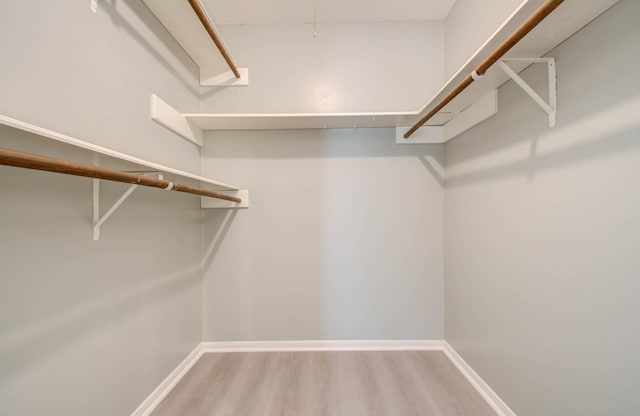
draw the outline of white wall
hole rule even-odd
[[[444,77],[449,78],[459,70],[462,66],[516,9],[524,0],[493,0],[489,2],[474,0],[457,0],[445,20],[444,69]]]
[[[139,188],[103,228],[100,242],[91,241],[91,180],[6,167],[0,169],[0,415],[128,415],[201,340],[200,221],[199,198]],[[199,171],[199,152],[195,147],[149,120],[149,94],[154,91],[180,107],[197,109],[199,97],[195,66],[140,1],[99,1],[98,15],[91,14],[88,1],[0,2],[0,113],[34,123],[161,163]],[[0,147],[8,147],[88,162],[89,156],[2,126],[0,130]],[[104,184],[102,191],[103,213],[127,187],[123,184]]]
[[[250,86],[241,88],[204,88],[203,93],[203,111],[208,112],[268,113],[289,112],[355,112],[378,111],[413,111],[422,106],[440,87],[443,81],[443,48],[444,26],[442,22],[413,22],[409,23],[348,23],[322,24],[318,26],[318,38],[313,38],[313,25],[221,25],[219,29],[237,64],[250,70]]]
[[[393,129],[358,129],[256,132],[212,132],[207,135],[203,152],[203,173],[226,180],[232,178],[240,187],[251,189],[251,209],[234,212],[206,212],[204,226],[205,266],[203,292],[205,341],[337,339],[443,339],[442,228],[443,202],[442,173],[443,145],[396,146]]]
[[[446,145],[445,238],[446,339],[520,416],[559,415],[631,415],[640,413],[640,399],[636,391],[640,381],[639,283],[640,211],[640,85],[637,81],[637,68],[640,63],[639,28],[640,2],[624,0],[550,54],[557,58],[559,103],[558,126],[549,130],[545,114],[511,82],[500,89],[500,114]],[[523,77],[542,92],[547,84],[543,69],[527,70]]]
[[[204,294],[204,340],[391,339],[442,338],[442,185],[433,175],[442,160],[442,147],[397,147],[393,130],[360,130],[279,132],[209,132],[203,154],[202,172],[251,190],[252,209],[236,213],[206,212],[204,227],[205,273]],[[246,88],[203,88],[203,112],[337,112],[417,110],[443,83],[443,22],[386,23],[349,23],[321,24],[314,40],[312,25],[220,25],[220,30],[239,65],[250,68],[250,86]],[[405,204],[397,196],[413,202]]]
[[[186,111],[198,111],[200,90],[196,80],[197,70],[194,63],[143,4],[137,1],[99,1],[98,14],[90,13],[88,2],[66,0],[53,2],[41,0],[28,2],[11,0],[0,3],[0,45],[2,52],[0,60],[0,113],[127,153],[186,170],[195,171],[199,169],[199,153],[197,148],[149,119],[150,94],[155,93],[176,107]]]

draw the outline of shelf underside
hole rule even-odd
[[[408,112],[404,113],[339,113],[325,114],[321,113],[275,114],[183,114],[187,119],[203,130],[278,130],[301,129],[346,128],[372,128],[406,126],[414,122],[417,116],[417,112]],[[451,118],[451,114],[439,114],[430,121],[429,125],[443,125]]]
[[[339,128],[409,127],[447,95],[527,19],[545,0],[525,0],[520,6],[468,61],[460,69],[423,108],[416,111],[393,112],[339,113],[239,114],[175,113],[188,121],[187,125],[201,130],[280,130]],[[538,58],[543,56],[616,3],[619,0],[566,0],[559,7],[510,51],[504,58]],[[444,125],[451,120],[453,115],[461,112],[510,79],[502,70],[492,67],[483,79],[476,81],[450,103],[438,114],[425,125],[432,126]],[[511,61],[510,65],[517,73],[530,65],[525,62]],[[166,24],[167,28],[179,27],[183,30],[189,30],[183,25],[175,24]],[[187,34],[182,33],[177,39],[191,39]],[[172,18],[169,13],[164,19]]]
[[[0,115],[0,131],[6,130],[8,134],[3,135],[2,146],[17,150],[66,159],[73,158],[75,162],[86,163],[98,162],[103,167],[131,172],[154,172],[168,175],[173,178],[178,178],[211,190],[238,190],[238,188],[218,181],[180,170],[145,160],[110,149],[47,129],[2,115]],[[11,129],[15,133],[8,133]]]

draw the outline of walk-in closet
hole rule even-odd
[[[635,416],[640,415],[640,175],[640,0],[1,0],[0,5],[0,416]]]

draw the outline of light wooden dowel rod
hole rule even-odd
[[[499,60],[514,46],[541,22],[559,6],[565,0],[547,0],[487,58],[476,68],[475,73],[479,76],[483,76],[489,68]],[[470,74],[450,93],[444,98],[430,111],[424,116],[402,136],[407,139],[436,114],[441,110],[470,85],[474,82],[474,77]]]
[[[209,20],[204,10],[198,0],[188,0],[189,3],[197,16],[220,52],[226,62],[237,79],[241,79],[241,75],[222,42],[218,36],[213,26]]]
[[[216,192],[206,190],[164,180],[144,176],[126,172],[83,164],[47,157],[5,149],[0,149],[0,165],[17,167],[85,177],[108,180],[181,192],[200,195],[229,201],[239,203],[243,201],[240,198]]]

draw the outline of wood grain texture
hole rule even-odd
[[[565,0],[547,0],[521,25],[477,67],[475,71],[479,76],[483,76],[489,68],[493,65],[500,59],[532,30],[539,24],[561,4]],[[470,85],[474,82],[473,76],[469,75],[450,93],[444,98],[428,113],[424,116],[405,133],[403,137],[407,139],[420,127],[428,121]]]
[[[244,416],[253,415],[294,416],[420,415],[449,416],[496,416],[493,411],[442,352],[426,351],[404,351],[400,352],[280,352],[258,353],[207,353],[201,358],[151,415],[154,416],[227,416],[231,415]]]
[[[243,202],[240,198],[216,192],[181,184],[127,172],[53,158],[6,149],[0,149],[0,165],[45,171],[56,173],[120,182],[193,194],[239,203]]]
[[[241,79],[241,74],[226,49],[223,43],[217,34],[205,11],[198,0],[188,0],[188,1],[192,8],[221,54],[223,58],[234,74],[237,79]]]

